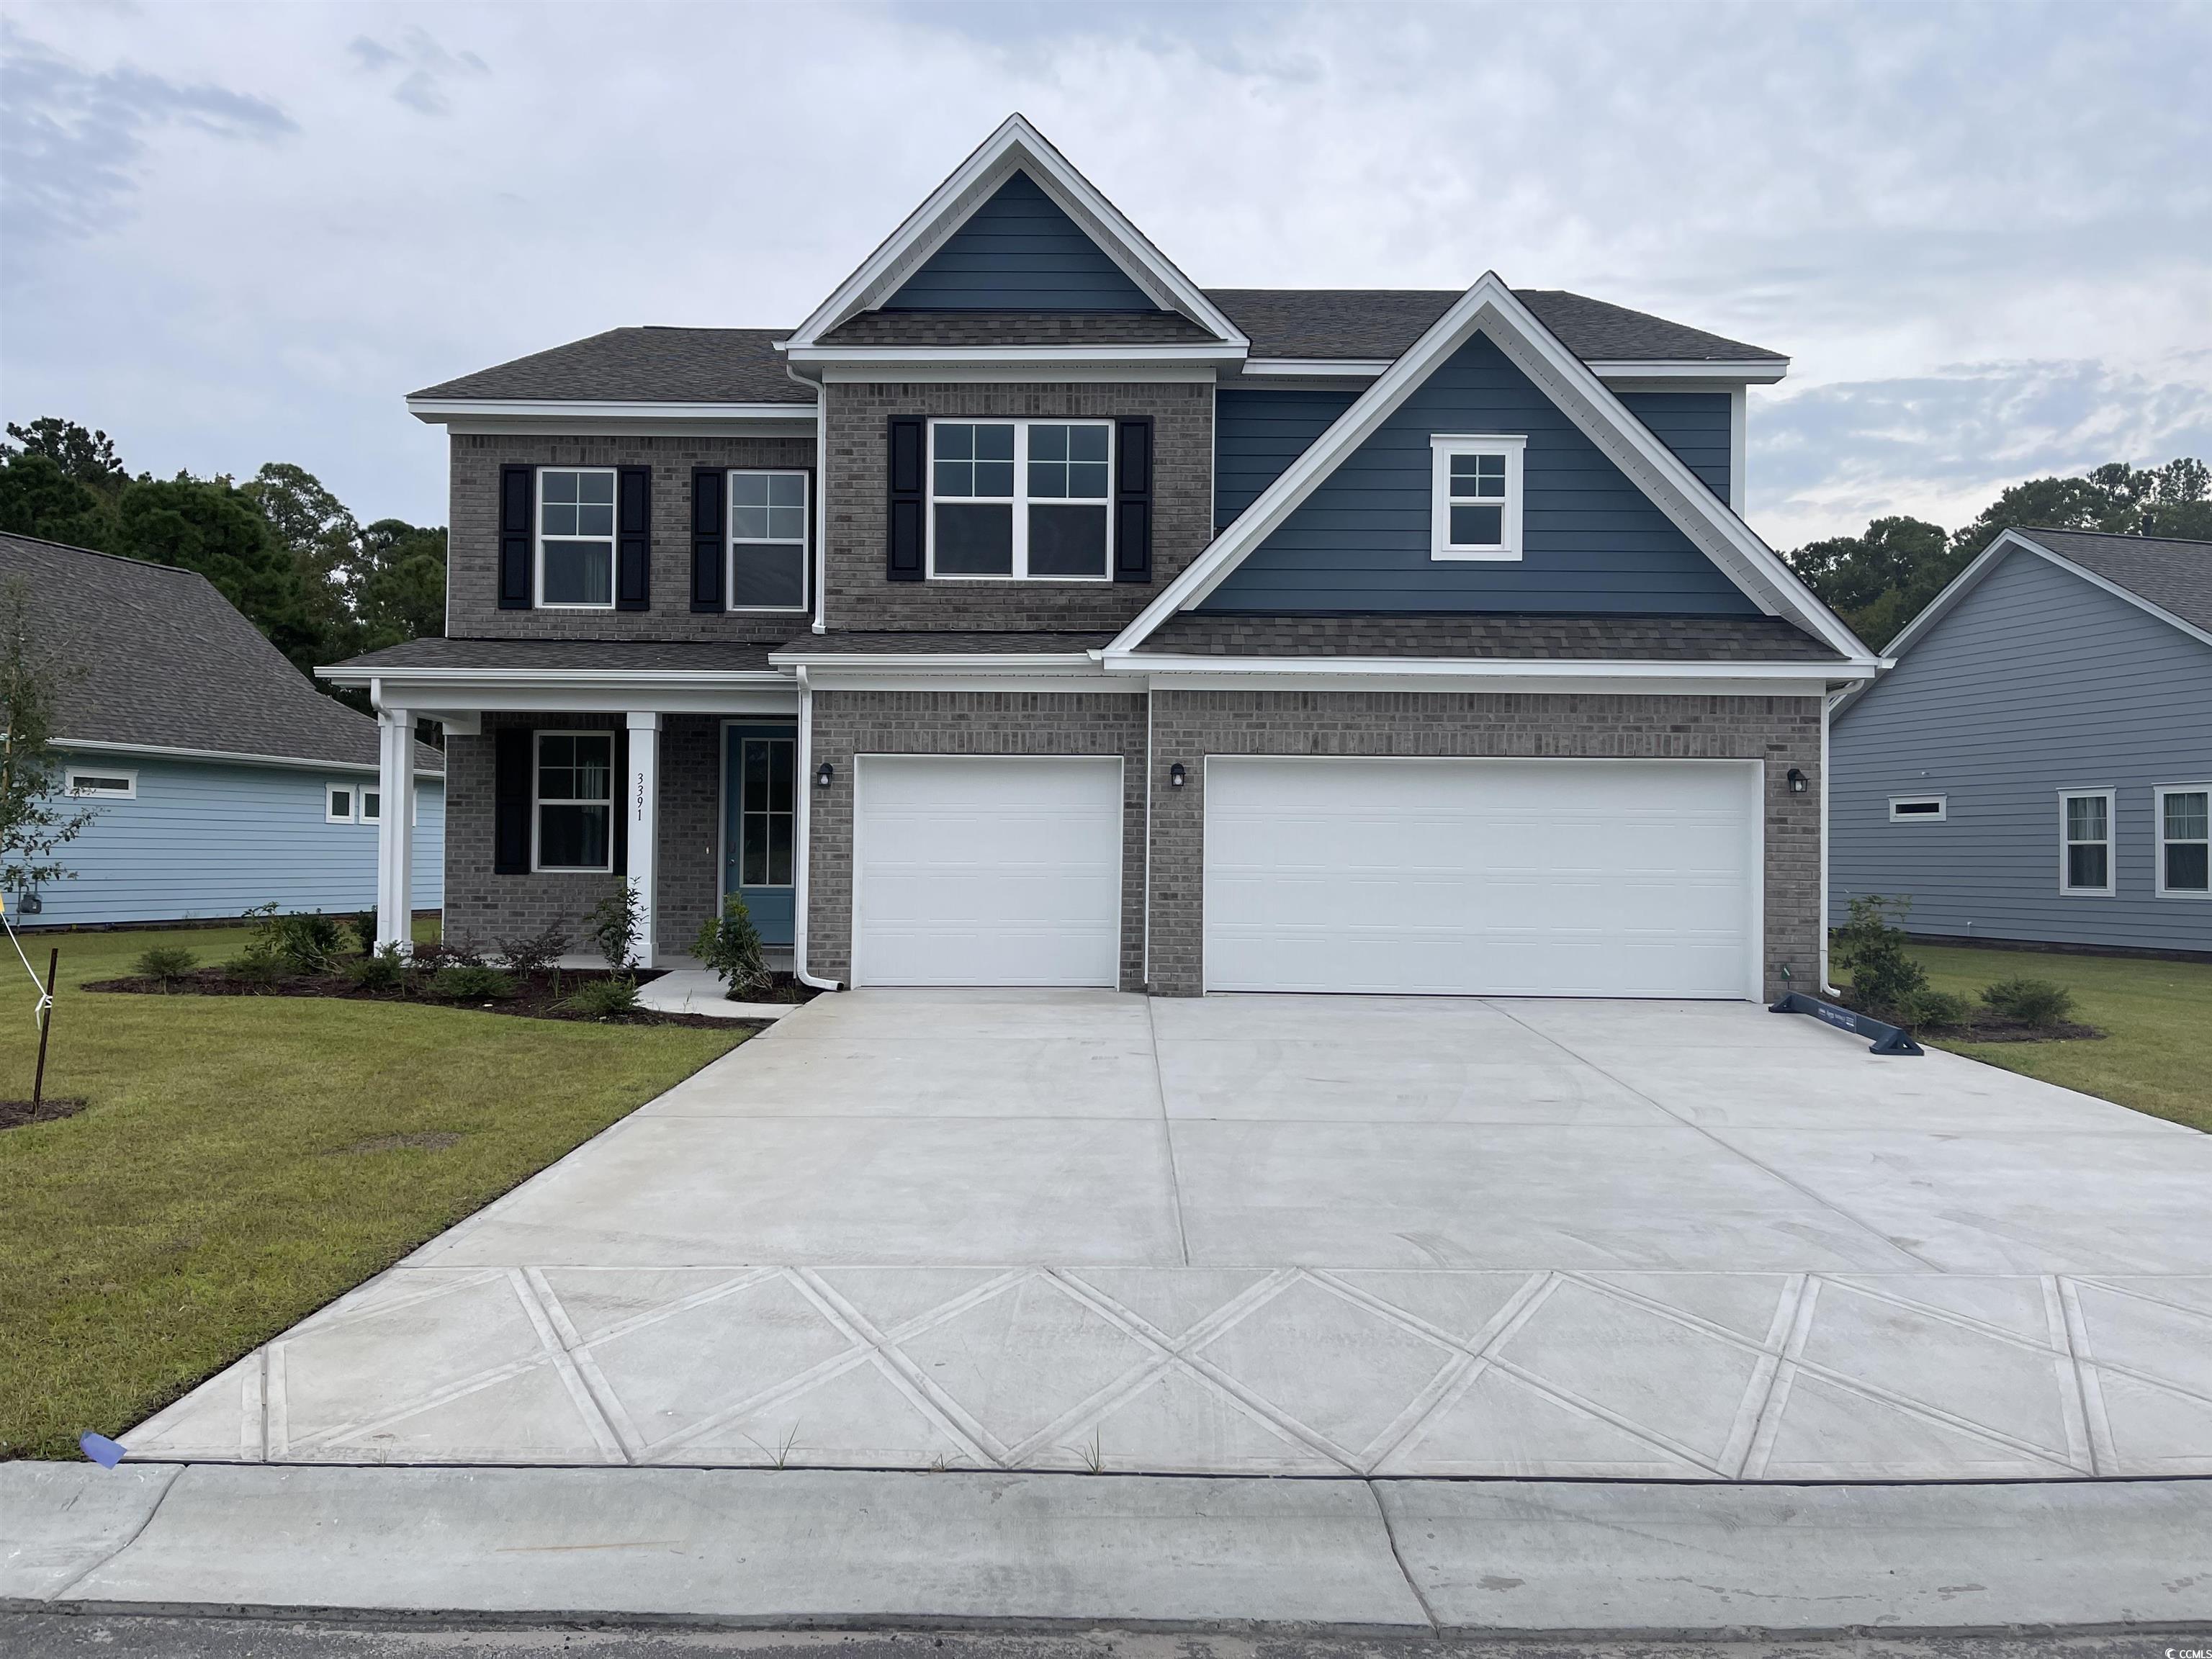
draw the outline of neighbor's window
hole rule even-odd
[[[366,823],[380,822],[380,791],[363,789],[360,794],[360,821]]]
[[[611,829],[614,738],[611,732],[540,732],[537,738],[534,868],[542,871],[609,871],[611,866]]]
[[[1511,434],[1468,435],[1432,435],[1432,559],[1516,561],[1522,556],[1522,459],[1526,438]]]
[[[1109,576],[1111,461],[1111,423],[1102,422],[939,422],[931,423],[930,573],[933,576],[1105,580]]]
[[[2112,830],[2114,800],[2112,791],[2063,794],[2062,798],[2062,892],[2107,893],[2112,892]]]
[[[354,792],[350,787],[330,786],[326,793],[326,821],[333,823],[350,823],[354,821]]]
[[[1890,822],[1944,822],[1948,817],[1948,798],[1942,796],[1890,798],[1888,804],[1888,815]]]
[[[121,799],[136,798],[136,775],[134,771],[115,770],[85,770],[71,769],[67,774],[66,792],[72,796]]]
[[[797,611],[806,609],[808,475],[799,471],[731,471],[730,483],[728,606],[734,611]]]
[[[545,469],[539,470],[538,602],[541,606],[612,609],[613,603],[616,471],[612,469]]]
[[[2212,896],[2212,785],[2160,788],[2156,791],[2160,840],[2159,852],[2160,893],[2172,896]]]

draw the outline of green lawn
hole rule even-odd
[[[1954,1052],[2206,1131],[2212,1131],[2212,964],[2054,953],[1916,945],[1911,953],[1926,967],[1932,987],[1975,999],[1981,987],[2021,975],[2060,983],[2075,994],[2078,1019],[2108,1033],[2105,1040],[2008,1043],[1939,1043]]]
[[[120,1431],[499,1194],[743,1039],[743,1034],[676,1027],[623,1028],[419,1006],[283,998],[161,997],[82,993],[79,982],[118,975],[148,944],[182,945],[210,963],[236,951],[245,929],[33,937],[25,944],[43,975],[49,944],[63,951],[46,1088],[91,1103],[82,1115],[0,1132],[0,1457],[73,1456],[81,1431]],[[28,1097],[35,1048],[32,988],[9,950],[0,985],[0,1097]],[[348,1151],[380,1137],[458,1134],[452,1146]]]

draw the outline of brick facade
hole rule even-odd
[[[826,626],[836,630],[1116,630],[1127,623],[1207,544],[1212,536],[1212,386],[1183,381],[1038,385],[942,384],[834,384],[828,388]],[[894,415],[1054,419],[1150,416],[1154,421],[1152,581],[1149,584],[1030,580],[893,583],[886,579],[888,420]]]
[[[845,981],[851,973],[853,822],[855,755],[898,754],[1077,756],[1121,755],[1124,762],[1124,838],[1121,989],[1143,988],[1146,699],[1142,694],[817,691],[813,696],[812,763],[830,762],[836,771],[831,789],[811,791],[808,969],[817,977]]]

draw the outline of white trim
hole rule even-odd
[[[811,652],[804,648],[775,652],[769,659],[775,664],[808,667],[818,672],[845,667],[874,670],[897,669],[924,674],[933,672],[979,673],[1001,668],[1009,672],[1033,672],[1041,669],[1066,671],[1082,677],[1095,678],[1102,672],[1094,658],[1088,653],[964,653]]]
[[[2158,897],[2201,901],[2212,899],[2212,887],[2202,889],[2172,889],[2166,884],[2166,850],[2169,846],[2198,844],[2193,841],[2169,842],[2165,835],[2165,802],[2168,795],[2203,793],[2208,797],[2208,809],[2212,809],[2212,783],[2203,782],[2153,786],[2153,818],[2152,824],[2154,892]],[[2212,860],[2212,838],[2208,838],[2208,860]]]
[[[2112,896],[2118,892],[2118,853],[2117,790],[2111,787],[2058,789],[2058,890],[2063,896]],[[2068,806],[2073,799],[2100,798],[2106,803],[2105,836],[2101,842],[2070,840]],[[2070,866],[2069,849],[2074,845],[2091,846],[2102,844],[2106,853],[2106,884],[2099,887],[2076,886],[2069,883]]]
[[[1178,310],[1240,350],[1249,344],[1243,334],[1116,207],[1078,173],[1024,116],[1013,113],[939,185],[791,336],[787,344],[794,352],[815,345],[823,335],[854,315],[890,297],[1017,171],[1026,172],[1125,274],[1163,309]]]
[[[615,771],[622,749],[617,732],[608,729],[547,728],[533,731],[531,749],[531,870],[532,873],[612,873],[616,823],[615,815],[625,791],[624,781],[617,780]],[[549,737],[596,738],[607,742],[609,793],[604,801],[579,798],[556,798],[550,802],[539,794],[543,742]],[[540,860],[540,835],[542,808],[547,804],[586,806],[604,805],[607,811],[606,861],[599,866],[546,866]]]
[[[1006,582],[1098,585],[1113,581],[1115,429],[1111,420],[1086,417],[1005,417],[949,416],[929,417],[926,422],[924,513],[925,573],[927,580],[951,582]],[[1089,427],[1102,429],[1106,436],[1108,479],[1104,495],[1094,498],[1036,498],[1029,495],[1030,434],[1036,426]],[[1013,430],[1013,493],[1007,497],[939,496],[936,489],[937,443],[941,427],[1010,426]],[[1102,568],[1097,575],[1032,574],[1028,568],[1029,507],[1037,504],[1097,506],[1105,528]],[[936,508],[939,504],[995,506],[1003,501],[1008,507],[1011,539],[1009,572],[939,572],[936,568]]]
[[[726,520],[724,548],[726,612],[738,615],[809,615],[813,608],[809,592],[815,516],[811,477],[804,468],[781,467],[735,466],[726,469],[723,507]],[[741,476],[795,477],[802,481],[802,533],[796,543],[784,538],[740,538],[736,533],[735,480]],[[800,551],[802,597],[799,605],[785,606],[740,606],[734,604],[737,550],[741,546],[755,548],[798,548]]]
[[[1519,562],[1523,558],[1522,511],[1525,434],[1431,434],[1431,561]],[[1451,493],[1451,459],[1462,455],[1504,459],[1504,494],[1498,501],[1502,519],[1501,541],[1494,546],[1455,544],[1451,538],[1450,514],[1457,497]]]
[[[1297,377],[1301,378],[1375,378],[1389,369],[1393,359],[1311,358],[1246,358],[1242,373],[1247,378]]]
[[[405,401],[409,412],[428,424],[462,420],[473,421],[521,419],[605,422],[667,421],[686,422],[705,420],[719,422],[774,421],[812,424],[817,417],[816,408],[794,403],[501,398],[442,398],[409,397]]]
[[[677,687],[700,685],[789,685],[788,677],[773,671],[689,669],[559,669],[337,665],[317,667],[316,675],[343,685],[368,685],[374,680],[387,681],[397,686],[412,684],[434,685],[443,682],[502,682],[581,689],[629,684]]]
[[[1791,360],[1786,357],[1736,360],[1635,359],[1620,360],[1588,360],[1589,371],[1604,380],[1721,380],[1738,384],[1775,384],[1785,378]]]
[[[350,824],[356,822],[360,787],[351,783],[325,783],[325,823]],[[336,799],[341,793],[345,797],[346,805],[343,811],[334,810]]]
[[[100,769],[65,767],[64,792],[72,798],[92,799],[136,799],[137,792],[137,774],[135,769],[116,768]],[[82,787],[79,780],[86,778],[99,779],[103,784],[120,781],[121,787]]]
[[[1774,384],[1786,377],[1789,358],[1730,362],[1667,359],[1648,360],[1585,360],[1589,368],[1617,391],[1716,389],[1740,394],[1748,384]],[[1247,357],[1241,372],[1245,378],[1374,378],[1387,371],[1394,360],[1380,358]]]
[[[1948,795],[1937,793],[1891,796],[1887,799],[1887,823],[1948,823]],[[1917,805],[1923,806],[1932,804],[1933,811],[1909,811],[1899,809]]]
[[[538,610],[614,611],[619,580],[620,470],[614,466],[541,465],[533,468],[533,601]],[[608,556],[607,582],[608,599],[605,603],[546,600],[544,562],[548,541],[572,544],[598,544],[601,537],[582,534],[548,537],[544,529],[545,507],[544,483],[547,474],[554,471],[581,477],[602,473],[610,480],[610,529],[604,539]],[[580,495],[577,507],[580,518]]]
[[[365,824],[380,823],[381,819],[381,790],[364,786],[356,792],[356,822]],[[368,804],[372,796],[376,797],[377,809],[373,814]]]
[[[1265,675],[1332,678],[1382,676],[1395,678],[1534,678],[1597,681],[1618,678],[1826,682],[1866,678],[1876,672],[1871,665],[1696,660],[1449,658],[1261,657],[1183,656],[1120,650],[1109,647],[1103,663],[1109,673],[1201,674],[1229,678]]]
[[[1739,386],[1729,391],[1730,430],[1730,453],[1728,498],[1730,509],[1741,517],[1745,511],[1747,461],[1747,388]]]
[[[354,763],[308,757],[274,756],[240,751],[225,751],[81,738],[52,738],[51,746],[58,750],[100,754],[113,753],[164,759],[192,760],[321,772],[335,770],[374,774],[381,769],[375,763]],[[441,780],[444,775],[441,769],[417,766],[416,775]]]
[[[932,346],[792,346],[788,355],[792,364],[836,368],[866,366],[900,379],[915,379],[908,371],[915,366],[1060,368],[1067,366],[1146,364],[1196,365],[1236,364],[1243,361],[1242,349],[1213,343],[1178,344],[1096,344]]]
[[[1646,494],[1654,504],[1768,613],[1789,616],[1853,663],[1872,668],[1877,660],[1771,549],[1636,417],[1590,369],[1561,344],[1493,271],[1481,276],[1390,369],[1377,380],[1116,638],[1108,654],[1133,648],[1176,611],[1197,605],[1306,500],[1322,480],[1391,416],[1437,366],[1483,329]]]

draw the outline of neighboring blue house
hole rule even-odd
[[[1909,931],[1922,936],[2212,954],[2212,544],[2027,528],[2001,535],[1889,647],[1898,665],[1838,706],[1831,730],[1831,920],[1840,921],[1852,896],[1879,894],[1910,897]]]
[[[35,632],[60,678],[53,729],[71,793],[98,816],[57,854],[74,875],[6,898],[18,927],[81,927],[235,916],[267,902],[291,910],[361,911],[375,902],[380,807],[378,724],[320,693],[198,573],[0,533],[0,582],[21,585]],[[438,909],[442,898],[442,765],[437,750],[417,744],[416,825],[425,848],[412,884],[416,908]]]

